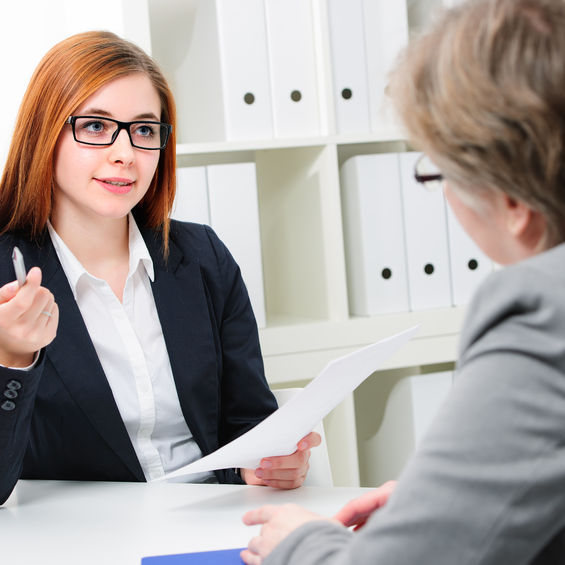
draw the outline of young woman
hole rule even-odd
[[[257,424],[277,407],[264,376],[256,324],[237,264],[209,227],[168,220],[175,193],[175,109],[171,92],[155,63],[137,47],[111,33],[91,32],[71,37],[52,48],[37,67],[23,100],[0,188],[0,391],[0,503],[6,499],[19,478],[136,481],[156,479],[218,448]],[[258,470],[228,470],[191,476],[186,480],[236,482],[292,488],[302,484],[308,465],[309,447],[319,444],[317,433],[304,437],[296,454],[264,460]],[[15,281],[11,258],[14,246],[20,249],[30,270],[22,287]]]
[[[331,521],[296,507],[266,507],[246,514],[245,523],[265,525],[243,554],[246,564],[319,564],[448,565],[565,564],[565,2],[561,0],[473,0],[453,9],[427,34],[414,42],[393,74],[389,90],[413,143],[427,154],[439,169],[417,166],[416,178],[424,183],[444,181],[445,196],[464,228],[491,258],[507,267],[492,274],[476,293],[461,334],[457,377],[450,396],[396,486],[390,483],[345,506]],[[346,526],[364,526],[354,533]]]

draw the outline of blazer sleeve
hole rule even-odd
[[[29,443],[30,425],[37,391],[46,360],[43,349],[33,368],[27,371],[0,367],[0,504],[4,503],[9,496],[21,474],[24,456]],[[17,242],[9,235],[4,234],[0,240],[0,287],[16,278],[12,267],[11,254],[13,247]]]
[[[4,503],[9,496],[21,474],[24,456],[29,444],[30,425],[37,391],[43,370],[45,354],[43,350],[34,367],[28,371],[0,367],[0,504]]]
[[[221,418],[219,444],[223,445],[231,441],[256,425],[277,408],[277,404],[270,390],[265,377],[257,326],[247,291],[239,267],[229,251],[212,229],[206,226],[206,234],[214,253],[216,274],[207,278],[207,286],[212,296],[220,343],[221,357]]]
[[[521,267],[497,272],[487,281],[470,307],[461,340],[462,352],[454,387],[413,458],[408,464],[386,506],[374,513],[364,528],[350,536],[343,535],[337,527],[314,522],[295,531],[264,561],[265,565],[323,563],[327,565],[346,563],[405,564],[432,563],[436,565],[471,564],[495,565],[533,563],[548,548],[561,542],[565,525],[565,499],[562,494],[565,478],[565,349],[563,342],[565,319],[565,291],[562,279],[544,270]],[[333,540],[328,546],[324,542],[328,537]],[[554,271],[563,269],[555,263]]]

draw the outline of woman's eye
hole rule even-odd
[[[147,124],[143,124],[136,127],[134,134],[143,137],[150,137],[154,135],[154,130],[151,126]]]
[[[86,132],[95,133],[100,133],[104,131],[105,130],[105,126],[103,122],[97,121],[92,121],[83,124],[81,129],[88,131]]]

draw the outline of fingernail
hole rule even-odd
[[[255,470],[255,474],[258,478],[262,478],[263,476],[263,471],[261,469],[257,469]]]
[[[309,444],[307,442],[303,441],[304,442],[300,442],[298,447],[302,450],[307,450],[309,448]]]
[[[272,462],[271,462],[267,460],[261,463],[261,467],[264,469],[270,469],[272,466]]]

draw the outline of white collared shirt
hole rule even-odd
[[[194,440],[183,416],[151,287],[154,276],[153,263],[145,243],[131,213],[129,219],[129,269],[121,303],[113,292],[107,282],[88,273],[49,223],[50,236],[69,283],[111,389],[119,411],[147,481],[156,479],[201,457],[202,453]],[[212,472],[189,476],[191,482],[216,481]]]

